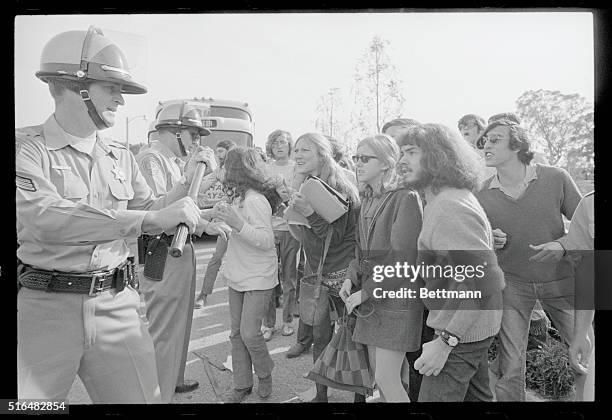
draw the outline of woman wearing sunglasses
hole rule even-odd
[[[416,289],[404,272],[390,274],[381,270],[381,266],[396,267],[396,263],[414,265],[417,257],[417,240],[422,224],[422,205],[418,193],[398,185],[395,167],[400,151],[395,141],[384,133],[363,139],[358,145],[357,155],[352,157],[356,167],[357,178],[361,187],[360,193],[362,201],[358,219],[357,236],[358,240],[357,257],[350,264],[347,277],[339,293],[349,313],[356,311],[358,315],[353,336],[354,341],[367,345],[370,364],[383,402],[407,402],[411,400],[401,384],[401,376],[408,378],[408,368],[404,353],[419,350],[421,338],[423,307],[415,294],[413,299],[404,294],[388,293]]]
[[[306,197],[299,193],[294,193],[290,201],[290,206],[308,220],[310,227],[289,225],[292,234],[302,245],[306,259],[305,264],[312,272],[316,272],[320,262],[328,233],[331,227],[332,232],[327,253],[322,268],[323,282],[332,286],[334,282],[339,285],[346,276],[347,266],[355,254],[355,237],[356,207],[360,201],[357,189],[346,177],[342,168],[334,161],[330,143],[323,135],[316,133],[308,133],[299,137],[294,146],[293,155],[296,165],[294,180],[296,190],[309,174],[318,177],[349,200],[349,209],[345,214],[330,224],[313,209]],[[316,324],[311,326],[305,324],[301,316],[299,322],[297,342],[294,346],[301,350],[309,345],[309,336],[312,335],[313,347],[313,361],[316,361],[332,338],[333,330],[328,304],[321,308],[317,307],[317,311],[321,310],[322,315],[317,315]],[[311,402],[327,402],[327,385],[316,383],[317,395]]]

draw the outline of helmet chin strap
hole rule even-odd
[[[184,157],[188,156],[188,154],[182,142],[181,137],[180,129],[179,129],[176,134],[176,139],[178,143],[181,154]]]
[[[85,104],[87,108],[88,113],[95,125],[99,130],[105,129],[110,127],[111,125],[106,122],[100,115],[96,109],[89,95],[88,90],[84,89],[79,91],[81,98]]]

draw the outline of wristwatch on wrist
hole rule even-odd
[[[453,348],[457,346],[459,343],[459,338],[445,330],[444,330],[440,332],[440,337],[444,343]]]

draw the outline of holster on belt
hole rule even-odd
[[[146,249],[143,260],[141,258],[140,261],[144,260],[144,266],[143,275],[148,279],[154,281],[160,281],[162,280],[168,255],[168,248],[172,241],[172,237],[163,233],[160,235],[152,236],[146,235],[142,235],[143,249]],[[140,239],[139,242],[139,255],[141,254],[140,249]]]
[[[19,280],[20,277],[23,272],[25,271],[26,267],[19,259],[18,257],[17,259],[17,274],[16,278],[17,282],[17,291],[18,293],[22,286]]]

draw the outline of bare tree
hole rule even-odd
[[[367,50],[359,60],[355,69],[352,91],[353,101],[353,109],[351,115],[351,124],[358,135],[362,135],[379,132],[385,121],[400,117],[405,100],[401,90],[401,81],[398,70],[391,61],[387,53],[388,41],[376,36],[372,40]]]
[[[366,50],[359,59],[355,68],[353,83],[349,92],[341,95],[341,90],[333,88],[318,98],[316,109],[315,126],[318,131],[336,138],[344,145],[350,153],[354,152],[357,142],[366,135],[379,132],[384,122],[401,116],[405,99],[402,93],[401,81],[398,70],[392,63],[387,53],[389,42],[378,37],[374,37]]]
[[[545,149],[550,165],[565,167],[575,178],[585,178],[592,177],[593,169],[594,116],[593,107],[585,98],[577,94],[563,94],[558,91],[540,90],[534,91],[528,91],[522,94],[517,100],[517,113],[525,125]]]
[[[342,109],[342,103],[338,94],[339,88],[330,88],[328,93],[321,95],[317,101],[315,127],[321,133],[326,134],[332,137],[336,134],[338,134],[341,126],[340,117],[340,113]]]

